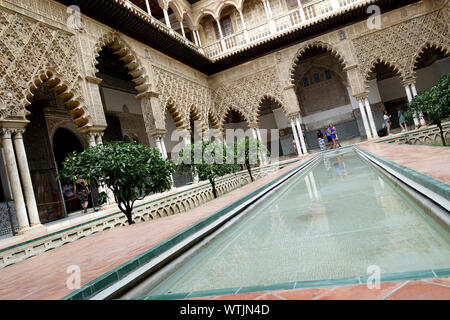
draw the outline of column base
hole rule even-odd
[[[33,230],[35,229],[44,228],[44,224],[43,226],[40,222],[39,224],[34,224],[34,225],[32,224],[30,229],[34,229]]]
[[[18,235],[23,235],[31,230],[33,230],[29,227],[25,227],[20,229],[19,228]]]

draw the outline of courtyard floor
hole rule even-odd
[[[75,265],[81,269],[81,285],[85,284],[167,239],[224,207],[234,201],[248,194],[297,166],[301,162],[296,162],[281,170],[185,213],[95,234],[0,270],[0,299],[59,299],[72,292],[67,287],[66,283],[69,276],[67,272],[68,267]],[[450,278],[420,280],[382,283],[380,290],[370,290],[364,285],[259,292],[209,298],[204,299],[314,299],[450,299]],[[449,149],[421,146],[378,144],[371,142],[358,145],[375,154],[450,184]],[[305,162],[311,155],[300,159]]]

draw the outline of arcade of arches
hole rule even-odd
[[[164,157],[174,159],[181,144],[213,134],[219,138],[228,129],[249,129],[253,136],[263,141],[274,154],[290,157],[297,150],[300,156],[318,148],[316,133],[331,122],[338,128],[340,142],[374,139],[382,126],[384,109],[393,115],[394,128],[398,126],[396,109],[403,108],[415,95],[430,88],[444,75],[450,73],[449,1],[427,0],[386,13],[383,27],[379,30],[369,30],[364,21],[320,35],[313,39],[289,46],[209,76],[90,18],[83,16],[83,30],[74,30],[64,27],[67,17],[66,8],[52,0],[39,0],[44,6],[35,6],[26,1],[16,4],[8,0],[0,0],[0,101],[0,125],[3,149],[0,154],[1,200],[14,208],[16,229],[21,233],[67,215],[72,209],[65,204],[62,182],[56,178],[65,155],[108,141],[121,140],[158,148]],[[233,24],[220,20],[222,32],[242,27],[237,21],[240,14],[233,5],[221,9],[222,17],[233,16]],[[211,15],[199,18],[204,42],[216,33]],[[242,13],[257,16],[261,6],[254,0],[244,2]],[[192,182],[192,177],[174,177],[176,187]],[[417,115],[408,127],[426,125],[421,115]],[[168,15],[177,14],[176,10],[168,9]],[[94,198],[98,187],[94,185],[92,194]],[[5,225],[0,219],[0,233]],[[91,208],[95,208],[95,200],[91,199]],[[407,35],[401,30],[411,30]],[[16,10],[15,4],[24,10]]]

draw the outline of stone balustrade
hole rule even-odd
[[[411,144],[416,145],[433,145],[442,144],[442,142],[439,128],[434,125],[423,129],[420,129],[405,133],[397,136],[393,138],[389,139],[382,140],[382,142],[389,143]],[[442,123],[444,134],[447,144],[450,144],[450,122]]]
[[[99,232],[122,227],[127,225],[127,220],[124,214],[118,212],[107,216],[45,236],[0,250],[0,269],[62,246],[93,234]],[[213,199],[212,187],[208,182],[183,190],[183,191],[153,200],[135,207],[133,217],[135,223],[139,223],[148,221],[185,212],[197,207]],[[229,175],[217,181],[217,188],[219,196],[250,183],[250,178],[247,171],[242,171],[235,174]],[[276,164],[254,169],[253,174],[255,179],[261,178],[277,171],[291,162],[285,162],[280,164]]]

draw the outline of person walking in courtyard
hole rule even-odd
[[[391,115],[388,114],[387,110],[385,110],[384,113],[384,125],[387,129],[388,136],[389,136],[393,135],[391,133],[391,122],[390,117],[391,119]]]
[[[325,133],[327,138],[328,146],[332,147],[332,141],[331,136],[329,132],[328,127],[325,127]]]
[[[74,212],[76,209],[75,197],[74,190],[74,185],[68,181],[67,180],[63,186],[63,192],[66,199],[68,213]]]
[[[293,143],[293,147],[297,156],[299,155],[299,151],[298,153],[296,142],[295,139],[291,142]]]
[[[331,123],[330,124],[332,127],[334,129],[336,138],[335,139],[337,146],[342,147],[340,144],[337,133],[337,130],[335,126]]]
[[[408,131],[408,130],[405,117],[400,107],[398,109],[398,116],[400,127],[402,128],[402,132],[404,132]]]
[[[324,136],[320,129],[318,130],[317,131],[317,135],[319,146],[321,150],[321,151],[325,151],[327,150],[324,138]]]
[[[332,142],[332,149],[336,149],[337,148],[336,141],[336,131],[330,122],[328,129],[327,130],[327,131],[329,135]]]
[[[87,213],[88,201],[90,191],[84,179],[77,179],[74,184],[74,192],[81,205],[84,210],[84,213]]]

